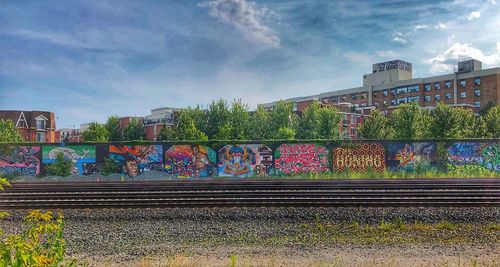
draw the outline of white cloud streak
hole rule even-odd
[[[480,11],[474,11],[470,13],[467,18],[469,21],[477,18],[481,18],[479,17],[481,16]]]
[[[470,57],[478,60],[484,62],[482,63],[488,66],[492,66],[500,64],[500,42],[496,42],[496,51],[489,55],[487,55],[482,51],[469,45],[470,44],[455,43],[448,49],[435,57],[425,60],[425,63],[431,65],[429,72],[435,74],[447,72],[451,72],[453,69],[452,63],[457,60],[464,57]]]
[[[202,7],[208,8],[210,15],[222,21],[223,22],[233,26],[244,35],[246,39],[267,45],[274,48],[280,47],[280,37],[269,26],[264,25],[262,21],[268,13],[267,9],[258,7],[254,2],[248,2],[244,0],[213,0],[198,5]]]

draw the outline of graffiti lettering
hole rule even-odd
[[[40,160],[36,155],[40,151],[40,147],[24,146],[14,146],[4,151],[0,156],[0,174],[14,174],[35,176],[39,174],[40,170]]]
[[[275,167],[277,172],[283,174],[314,173],[326,172],[329,170],[328,163],[328,151],[326,147],[313,144],[282,144],[275,152]]]
[[[350,147],[345,148],[341,147],[334,148],[333,153],[333,169],[340,172],[345,170],[356,171],[366,171],[371,170],[381,172],[383,172],[385,167],[385,155],[384,148],[379,144],[361,144],[352,148]]]

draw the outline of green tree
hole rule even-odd
[[[140,140],[145,140],[145,133],[144,126],[141,120],[134,118],[132,118],[129,122],[129,123],[125,128],[123,132],[123,139],[127,141]]]
[[[241,102],[241,98],[233,101],[231,105],[230,116],[230,139],[237,140],[245,140],[249,139],[250,134],[249,133],[250,115],[248,109],[248,105]]]
[[[429,117],[427,112],[421,110],[417,103],[413,102],[414,103],[400,105],[393,113],[389,121],[392,129],[393,138],[398,139],[406,139],[411,140],[424,138],[428,137]]]
[[[249,139],[256,140],[265,140],[271,138],[270,117],[269,112],[265,110],[264,106],[258,104],[256,111],[252,113],[250,117],[249,134]]]
[[[477,138],[483,138],[487,137],[487,126],[483,117],[479,116],[475,116],[474,120],[474,124],[472,128],[472,133],[470,137]]]
[[[73,164],[71,160],[65,158],[64,154],[62,153],[58,153],[54,162],[50,164],[47,164],[45,168],[47,173],[47,175],[62,176],[67,176],[71,175],[71,171],[73,167]]]
[[[334,107],[328,106],[320,109],[319,115],[320,122],[320,126],[318,130],[319,134],[319,138],[324,139],[340,139],[340,130],[339,126],[342,119],[342,115]]]
[[[174,127],[171,127],[165,124],[164,124],[162,128],[159,133],[158,137],[158,141],[174,141],[179,140],[177,133]]]
[[[451,138],[453,139],[474,137],[474,133],[475,117],[472,111],[463,108],[450,106],[442,103],[438,103],[435,108],[430,113],[431,117],[430,130],[430,137],[438,139],[447,139]]]
[[[271,109],[270,116],[270,129],[272,129],[271,136],[272,138],[281,139],[283,133],[287,131],[290,135],[293,131],[294,138],[295,136],[296,130],[298,122],[298,116],[294,112],[293,103],[284,101],[279,101],[276,106]]]
[[[279,128],[275,135],[276,140],[277,139],[290,140],[295,139],[296,132],[292,129],[284,127],[280,128]]]
[[[314,101],[310,106],[305,109],[300,120],[299,119],[297,130],[297,137],[300,139],[316,139],[320,138],[319,130],[321,122],[320,116],[321,105],[318,101]]]
[[[214,135],[212,139],[215,140],[229,140],[233,139],[233,134],[232,136],[233,130],[231,126],[232,125],[226,124],[218,129],[218,132]]]
[[[360,136],[364,139],[389,139],[391,136],[391,132],[392,130],[389,124],[389,121],[387,117],[383,115],[380,111],[375,110],[371,112],[370,117],[364,120],[363,124],[358,128],[358,132]]]
[[[85,141],[90,142],[107,142],[109,137],[109,133],[105,126],[100,124],[96,122],[91,122],[88,129],[83,132],[82,134]]]
[[[0,143],[4,142],[7,143],[21,142],[24,140],[23,139],[18,130],[16,129],[14,124],[12,120],[6,120],[0,119]]]
[[[484,117],[485,125],[486,123],[487,135],[489,137],[496,138],[500,138],[500,105],[490,108],[488,112]]]
[[[108,141],[122,141],[123,139],[123,134],[122,130],[120,126],[120,120],[118,116],[109,116],[107,120],[105,126],[105,127],[109,134]]]
[[[496,106],[495,102],[490,100],[491,101],[489,101],[481,108],[479,112],[478,112],[480,116],[484,116],[488,113],[490,109]]]
[[[209,107],[207,114],[207,127],[205,132],[209,139],[213,139],[216,134],[220,134],[221,128],[226,127],[230,125],[231,112],[228,105],[227,101],[223,99],[216,100],[212,101]]]

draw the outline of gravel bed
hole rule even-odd
[[[65,234],[70,254],[91,256],[122,255],[125,259],[153,253],[177,253],[188,247],[192,254],[198,249],[206,248],[212,245],[208,240],[216,238],[217,242],[228,245],[242,237],[251,241],[251,237],[270,238],[296,235],[304,224],[312,224],[316,222],[335,223],[343,223],[378,224],[382,221],[402,220],[406,223],[436,223],[445,220],[450,222],[487,224],[500,222],[500,208],[215,208],[179,209],[127,209],[115,210],[111,209],[93,210],[64,210],[66,224]],[[2,228],[11,231],[17,231],[25,211],[11,211],[12,216],[2,222]],[[307,244],[290,244],[301,247],[300,251],[305,253],[315,250]]]

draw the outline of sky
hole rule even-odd
[[[483,62],[483,68],[500,67],[500,0],[411,1],[389,0],[381,1],[279,0],[202,0],[138,1],[74,0],[30,1],[0,0],[0,109],[31,110],[47,110],[55,113],[58,128],[77,127],[82,123],[93,121],[104,122],[108,116],[143,116],[149,114],[151,109],[161,107],[207,106],[213,99],[223,98],[229,101],[241,98],[252,110],[258,104],[289,98],[361,86],[363,74],[370,73],[372,64],[395,59],[401,59],[413,63],[413,77],[424,77],[452,72],[453,61],[465,57],[473,57]]]

